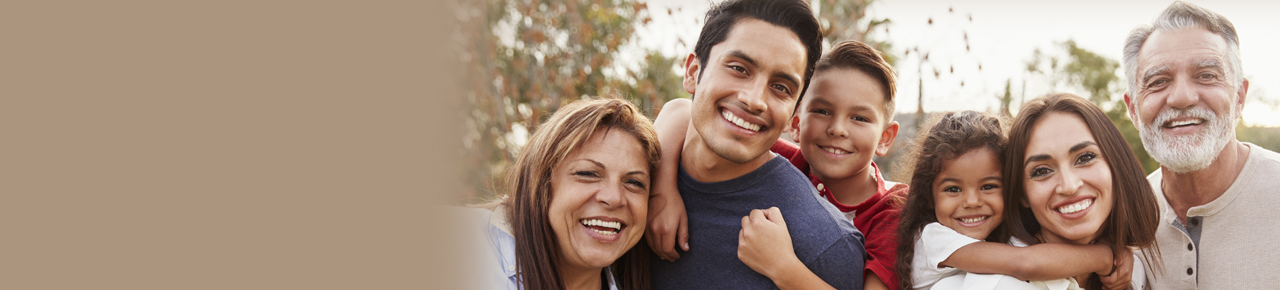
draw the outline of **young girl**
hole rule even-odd
[[[971,111],[945,113],[934,118],[931,127],[918,135],[912,155],[907,164],[913,169],[906,202],[900,217],[897,269],[900,279],[900,289],[1032,289],[1055,288],[1023,281],[1059,279],[1085,273],[1111,274],[1113,269],[1112,249],[1104,245],[1074,245],[1046,243],[1028,247],[1016,247],[1000,243],[1009,237],[1001,228],[1005,203],[1002,194],[1002,174],[1003,158],[1008,141],[1005,133],[1008,127],[1005,121],[991,114]],[[968,273],[997,273],[1011,276],[1017,279],[1003,279],[994,275],[977,275]],[[1120,253],[1126,258],[1129,253]]]

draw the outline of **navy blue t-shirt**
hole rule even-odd
[[[688,219],[690,252],[681,252],[681,257],[675,262],[663,261],[655,255],[651,256],[653,289],[777,289],[770,279],[752,270],[737,258],[738,239],[742,218],[750,214],[751,210],[778,207],[786,221],[796,255],[815,274],[837,289],[863,289],[864,251],[862,234],[834,206],[818,195],[807,177],[795,168],[784,158],[776,156],[763,166],[743,176],[722,182],[704,183],[690,178],[681,165],[678,178],[678,188],[685,203]]]

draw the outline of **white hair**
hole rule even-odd
[[[1222,15],[1189,3],[1176,1],[1162,12],[1151,25],[1142,25],[1131,31],[1124,46],[1123,59],[1124,72],[1128,82],[1126,93],[1132,97],[1136,97],[1139,79],[1137,68],[1138,60],[1138,55],[1148,37],[1157,30],[1171,31],[1183,28],[1199,27],[1221,36],[1225,40],[1228,49],[1226,55],[1229,67],[1230,78],[1238,89],[1243,83],[1242,65],[1240,57],[1238,36],[1233,24]]]
[[[1176,173],[1187,173],[1205,169],[1214,162],[1221,151],[1234,137],[1235,121],[1238,116],[1234,109],[1223,115],[1217,115],[1209,109],[1203,106],[1195,106],[1188,109],[1171,109],[1162,111],[1152,123],[1145,123],[1138,117],[1137,122],[1141,141],[1148,153],[1164,167]],[[1205,120],[1205,130],[1192,135],[1177,136],[1168,134],[1161,130],[1162,124],[1181,117],[1191,117]]]

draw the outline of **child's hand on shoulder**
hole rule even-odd
[[[646,240],[652,251],[665,261],[674,261],[680,258],[677,248],[689,252],[688,237],[688,222],[686,209],[676,184],[681,152],[689,126],[691,101],[687,99],[675,99],[666,103],[654,122],[661,148],[661,160],[659,166],[652,176],[652,182],[647,219],[648,224],[645,235]]]
[[[676,249],[677,247],[685,251],[689,251],[688,240],[688,223],[686,211],[683,201],[676,191],[668,191],[675,193],[656,194],[651,197],[648,215],[648,226],[645,236],[650,248],[663,260],[673,262],[681,257]],[[655,191],[660,186],[654,186]]]
[[[742,229],[739,234],[738,257],[742,262],[755,271],[776,280],[778,276],[795,266],[804,267],[795,254],[790,236],[780,210],[776,207],[762,210],[758,208],[742,219]]]

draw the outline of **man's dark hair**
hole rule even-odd
[[[705,70],[712,47],[724,41],[734,26],[746,17],[758,19],[774,25],[786,28],[793,32],[806,48],[806,64],[803,80],[804,84],[800,92],[801,97],[806,92],[815,64],[821,56],[822,38],[820,27],[808,2],[803,0],[728,0],[710,8],[706,15],[705,22],[694,48],[694,52],[699,62],[699,82],[703,70]]]

